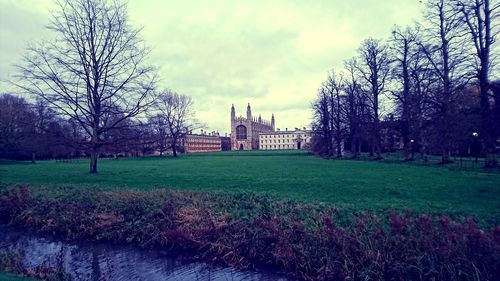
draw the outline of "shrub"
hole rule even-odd
[[[290,275],[306,280],[494,280],[495,276],[500,276],[500,227],[481,228],[471,217],[459,222],[444,216],[433,216],[425,214],[413,214],[410,209],[403,212],[392,211],[385,215],[357,212],[347,213],[331,206],[319,204],[314,206],[281,200],[273,197],[250,194],[226,194],[156,190],[144,192],[92,190],[92,195],[83,190],[68,190],[56,198],[45,194],[53,194],[54,190],[43,187],[28,187],[25,195],[21,189],[26,187],[15,187],[5,190],[0,197],[0,205],[9,204],[20,207],[5,209],[14,224],[34,229],[42,233],[58,234],[73,239],[105,240],[130,243],[146,247],[160,247],[188,258],[238,267],[276,268]],[[33,199],[19,200],[24,197]]]

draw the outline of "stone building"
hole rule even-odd
[[[186,134],[181,140],[181,144],[184,149],[186,153],[211,152],[217,152],[222,150],[222,140],[219,134],[214,132],[210,134],[205,134],[207,133],[202,132],[202,134]]]
[[[221,137],[221,145],[222,151],[227,151],[231,150],[231,138],[226,136],[222,137],[221,135],[220,139]]]
[[[231,150],[255,150],[259,149],[259,134],[261,133],[274,132],[275,128],[275,123],[274,114],[273,114],[270,122],[266,120],[262,119],[260,115],[257,117],[252,116],[250,104],[248,104],[247,108],[246,117],[241,116],[236,118],[236,115],[234,105],[232,105],[231,110]]]
[[[300,129],[296,129],[292,131],[287,130],[283,131],[278,130],[273,132],[259,133],[259,146],[261,150],[296,150],[307,149],[309,148],[312,136],[312,130]]]

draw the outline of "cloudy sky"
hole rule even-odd
[[[341,68],[343,60],[354,56],[361,41],[369,37],[387,39],[394,24],[404,26],[419,18],[421,6],[418,0],[379,0],[269,1],[201,1],[129,0],[129,14],[133,25],[143,27],[142,37],[152,49],[150,61],[160,69],[161,86],[193,97],[198,118],[206,123],[209,130],[216,130],[225,133],[230,131],[229,117],[230,107],[234,102],[237,115],[245,113],[247,103],[251,102],[253,113],[269,119],[272,112],[276,114],[277,128],[309,127],[311,117],[310,104],[330,68]],[[12,65],[18,62],[29,42],[41,40],[50,34],[44,28],[48,21],[53,4],[51,0],[0,0],[0,93],[14,90],[5,81],[14,74]]]

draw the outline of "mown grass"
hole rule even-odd
[[[307,203],[325,202],[346,209],[381,212],[389,210],[410,208],[417,212],[424,212],[434,214],[448,214],[454,216],[470,215],[497,224],[500,220],[500,174],[450,171],[446,168],[372,162],[372,161],[325,160],[299,152],[278,152],[252,151],[183,155],[177,159],[166,157],[131,158],[114,160],[102,158],[99,162],[99,175],[88,174],[88,160],[83,160],[71,163],[57,163],[53,161],[41,161],[36,164],[16,165],[8,164],[0,165],[0,181],[7,184],[21,184],[57,186],[72,186],[80,188],[92,188],[144,190],[162,188],[181,190],[190,190],[213,191],[221,193],[251,193],[268,194]]]
[[[6,273],[4,273],[0,272],[0,281],[34,281],[37,279],[28,278],[24,277],[20,277],[12,274]]]

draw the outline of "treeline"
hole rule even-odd
[[[404,28],[395,27],[389,40],[369,38],[363,41],[355,57],[345,60],[343,69],[331,71],[321,86],[312,107],[314,114],[313,128],[315,132],[312,149],[316,153],[326,157],[342,157],[347,150],[349,157],[358,158],[361,152],[369,152],[374,159],[383,159],[383,152],[399,149],[404,149],[405,160],[413,160],[416,153],[441,155],[441,163],[448,163],[452,154],[466,155],[477,154],[486,155],[486,166],[497,166],[496,154],[499,146],[500,126],[500,81],[492,81],[491,77],[499,74],[495,68],[498,57],[496,42],[500,4],[487,0],[434,0],[425,2],[423,23]]]
[[[30,160],[34,162],[38,159],[65,159],[90,156],[91,145],[88,135],[85,130],[77,121],[60,114],[51,108],[50,104],[42,99],[30,102],[23,98],[8,94],[1,94],[0,99],[0,158],[16,160]],[[102,134],[99,140],[99,157],[136,156],[151,154],[158,152],[162,154],[168,150],[175,154],[183,149],[179,140],[184,134],[193,129],[195,122],[187,115],[192,115],[192,101],[189,97],[167,90],[156,95],[159,101],[155,106],[150,108],[151,114],[146,114],[141,118],[129,118],[121,120],[111,129]]]

